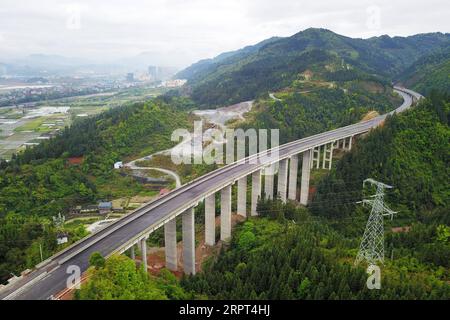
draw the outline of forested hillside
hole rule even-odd
[[[141,268],[137,269],[134,261],[125,256],[113,256],[105,261],[99,254],[94,254],[91,258],[91,267],[88,271],[90,281],[83,285],[81,290],[75,292],[75,299],[82,300],[170,300],[192,299],[196,296],[187,293],[179,286],[177,278],[168,270],[163,270],[158,277],[150,276]]]
[[[280,143],[285,143],[314,134],[358,122],[369,112],[376,111],[381,114],[394,109],[401,104],[401,98],[392,92],[391,88],[381,82],[353,80],[352,81],[340,82],[338,87],[329,88],[326,84],[308,88],[298,88],[294,87],[290,90],[276,94],[277,101],[268,97],[263,97],[257,101],[254,109],[245,123],[239,125],[244,128],[279,129]],[[296,84],[297,86],[310,85],[315,83],[310,81]]]
[[[95,185],[89,182],[89,177],[94,175],[97,179],[111,177],[116,173],[112,170],[114,162],[120,160],[124,157],[139,154],[147,154],[161,150],[171,145],[170,136],[173,130],[181,126],[188,127],[187,114],[177,109],[174,102],[169,104],[160,99],[141,104],[135,104],[111,110],[94,117],[75,122],[70,128],[66,128],[62,134],[33,148],[30,148],[18,155],[9,163],[4,162],[0,174],[0,217],[10,212],[15,212],[44,215],[48,213],[54,214],[56,210],[63,210],[68,202],[72,203],[82,201],[84,196],[92,196],[95,191]],[[69,166],[66,159],[70,157],[83,157],[84,161],[78,166]],[[52,202],[53,210],[47,207]]]
[[[143,276],[127,257],[114,258],[90,271],[93,276],[75,296],[81,299],[168,299],[192,298],[199,299],[438,299],[450,300],[450,222],[448,212],[449,169],[447,153],[449,138],[449,96],[436,93],[415,109],[388,119],[385,124],[357,142],[352,149],[320,183],[316,195],[307,209],[292,202],[284,204],[279,200],[260,200],[257,209],[259,215],[235,226],[230,244],[222,246],[219,254],[210,256],[197,275],[182,277],[180,284],[163,269],[159,276]],[[386,198],[388,205],[400,211],[392,221],[385,219],[385,263],[381,267],[381,290],[369,290],[366,285],[367,277],[364,263],[355,267],[354,262],[367,219],[368,210],[354,204],[364,196],[362,181],[365,177],[373,177],[396,187]],[[136,289],[130,291],[130,284],[123,279],[131,279]]]
[[[390,119],[383,126],[359,141],[349,154],[344,157],[330,174],[322,180],[310,208],[300,208],[291,203],[284,205],[279,200],[258,202],[258,211],[261,217],[246,222],[238,227],[228,249],[222,251],[217,258],[212,258],[200,274],[184,279],[182,286],[187,290],[206,295],[212,299],[450,299],[450,281],[449,264],[450,258],[449,173],[448,153],[450,132],[448,118],[450,108],[448,96],[436,95],[415,109]],[[388,204],[401,212],[391,221],[386,221],[386,260],[382,270],[382,290],[368,290],[365,283],[367,279],[363,264],[354,268],[353,264],[367,218],[367,210],[360,207],[356,208],[354,203],[362,198],[362,179],[370,177],[395,185],[395,189],[387,197]],[[407,231],[395,232],[391,227],[403,227]]]
[[[120,176],[118,172],[113,170],[113,163],[128,156],[153,153],[171,146],[170,136],[173,130],[179,127],[189,127],[188,115],[182,110],[191,106],[187,99],[173,98],[167,101],[162,98],[143,103],[135,104],[111,110],[96,116],[76,122],[56,137],[18,155],[9,163],[1,163],[0,176],[0,281],[10,278],[10,272],[20,272],[40,261],[39,254],[39,244],[43,249],[44,258],[50,256],[56,249],[56,231],[51,221],[51,217],[68,211],[70,207],[98,200],[109,199],[113,196],[134,195],[142,191],[143,187],[132,179]],[[86,231],[82,228],[69,236],[74,241],[85,235]],[[83,161],[78,165],[70,165],[69,157],[82,157]],[[117,194],[110,194],[110,190],[116,190]]]
[[[314,219],[304,210],[287,205],[270,201],[259,206],[260,213],[263,217],[250,220],[239,226],[235,231],[229,248],[221,253],[218,258],[209,260],[202,273],[184,279],[181,284],[185,290],[206,295],[211,299],[306,299],[310,300],[337,299],[450,299],[449,273],[439,264],[431,266],[417,260],[409,253],[397,252],[398,258],[393,261],[387,261],[382,270],[382,290],[368,290],[366,286],[367,276],[364,266],[353,267],[353,262],[359,243],[357,238],[346,237],[328,225],[327,221]],[[347,220],[343,224],[350,225]]]
[[[337,164],[336,168],[319,184],[317,192],[313,202],[315,213],[335,217],[345,217],[353,212],[354,204],[346,205],[345,197],[352,193],[357,198],[363,195],[354,187],[360,185],[364,179],[370,177],[394,186],[394,190],[388,193],[387,199],[395,204],[396,208],[401,210],[400,216],[408,216],[416,218],[418,213],[436,208],[448,208],[450,201],[450,169],[448,151],[450,147],[450,131],[449,127],[450,105],[449,95],[434,93],[417,107],[403,114],[388,118],[384,126],[376,129],[366,138],[358,141],[353,151],[345,155]],[[333,200],[332,204],[327,205],[327,200]]]
[[[254,45],[247,46],[239,50],[222,53],[215,57],[211,59],[204,59],[199,61],[195,63],[183,70],[179,72],[176,76],[181,79],[200,80],[203,76],[217,65],[223,62],[228,65],[235,63],[240,59],[245,56],[249,55],[258,51],[262,46],[280,39],[279,37],[273,37],[258,43]]]
[[[362,76],[388,80],[392,79],[423,56],[442,49],[448,47],[450,43],[450,35],[439,33],[424,34],[407,37],[394,37],[384,36],[367,39],[354,39],[336,34],[328,30],[311,28],[287,38],[270,39],[262,45],[257,45],[249,49],[229,53],[224,57],[194,65],[182,72],[177,76],[188,78],[188,85],[192,90],[192,99],[205,108],[235,103],[253,99],[269,91],[276,91],[290,85],[293,81],[297,80],[299,75],[311,68],[328,69],[327,71],[339,74],[332,76],[358,78]]]
[[[450,93],[450,49],[446,48],[445,50],[423,57],[402,73],[398,78],[404,85],[424,95],[428,95],[434,89],[443,92]]]

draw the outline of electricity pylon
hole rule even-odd
[[[369,217],[357,257],[356,256],[355,265],[359,264],[362,260],[366,260],[369,265],[374,265],[378,262],[384,263],[384,233],[383,216],[390,216],[392,219],[395,212],[385,206],[384,201],[384,190],[392,188],[393,187],[371,179],[366,179],[363,183],[363,188],[368,183],[375,185],[377,189],[375,195],[371,196],[374,199],[365,199],[357,203],[370,204],[372,207],[371,212]]]

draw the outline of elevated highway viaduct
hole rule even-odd
[[[256,204],[263,191],[266,197],[274,197],[274,175],[270,173],[274,166],[278,167],[277,189],[280,197],[284,202],[288,199],[299,201],[303,205],[308,205],[308,194],[311,168],[331,168],[333,150],[337,149],[350,150],[355,136],[366,133],[381,124],[389,114],[406,110],[417,100],[423,98],[420,94],[404,88],[393,87],[403,98],[403,104],[390,113],[365,121],[308,137],[279,146],[277,157],[267,156],[273,154],[275,150],[262,151],[222,167],[178,188],[150,203],[143,206],[101,230],[81,240],[36,266],[32,272],[14,281],[0,290],[0,299],[49,299],[66,289],[68,278],[74,267],[83,272],[89,267],[89,258],[92,253],[99,252],[106,257],[129,250],[133,256],[136,244],[140,246],[144,257],[146,257],[146,240],[152,232],[164,226],[165,237],[166,267],[172,270],[178,270],[177,260],[176,217],[182,215],[183,272],[195,275],[195,248],[194,207],[205,200],[205,243],[211,246],[215,244],[215,193],[220,192],[221,203],[220,224],[220,239],[227,242],[231,236],[231,187],[237,184],[237,214],[244,216],[257,215]],[[247,199],[247,178],[251,178],[251,198]],[[300,178],[297,182],[298,170],[301,170]],[[247,203],[250,203],[250,209],[247,213]],[[143,259],[145,267],[147,262]]]

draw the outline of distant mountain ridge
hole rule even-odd
[[[154,66],[163,67],[172,74],[179,70],[177,67],[172,67],[161,60],[158,60],[158,56],[154,53],[150,52],[142,52],[138,55],[112,60],[105,60],[103,61],[57,55],[44,54],[40,53],[36,54],[31,54],[24,57],[13,57],[0,59],[0,77],[4,74],[29,77],[52,75],[71,75],[80,73],[109,73],[123,75],[129,72],[142,71],[146,72],[149,66]],[[167,60],[171,60],[168,56]]]
[[[272,38],[236,51],[220,55],[215,58],[201,61],[178,73],[177,77],[186,78],[191,89],[193,99],[200,105],[218,106],[252,99],[270,90],[277,90],[289,85],[302,73],[310,69],[315,69],[316,75],[324,75],[328,73],[340,73],[339,78],[345,72],[349,76],[361,75],[377,77],[386,81],[392,80],[420,58],[438,51],[450,46],[450,34],[436,33],[428,33],[405,37],[390,37],[386,35],[367,39],[355,39],[340,35],[326,29],[310,28],[286,38]]]
[[[232,63],[246,55],[254,53],[262,47],[267,44],[282,39],[279,37],[273,37],[262,41],[254,45],[250,45],[235,51],[231,51],[222,53],[215,57],[210,59],[203,59],[199,61],[184,69],[177,73],[176,77],[184,79],[192,79],[199,75],[200,77],[202,71],[206,71],[210,67],[217,65],[222,62],[224,62],[228,64]]]

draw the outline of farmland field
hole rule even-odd
[[[111,108],[119,107],[130,102],[136,102],[150,99],[164,92],[165,88],[139,87],[133,87],[113,92],[66,98],[51,100],[45,100],[37,102],[35,107],[31,108],[21,107],[8,107],[0,108],[0,159],[10,159],[14,153],[20,152],[24,148],[38,144],[43,140],[48,138],[70,124],[75,118],[91,116],[102,112]]]

